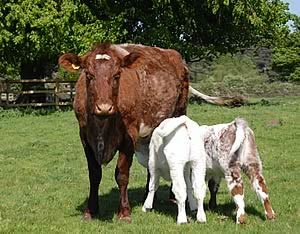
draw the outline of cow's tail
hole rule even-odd
[[[236,118],[234,122],[234,123],[236,126],[236,137],[229,154],[231,156],[239,149],[245,138],[245,135],[246,129],[248,126],[248,124],[244,119],[240,118]]]
[[[169,135],[176,130],[176,129],[185,124],[188,119],[188,117],[184,115],[179,117],[168,119],[162,122],[162,123],[158,128],[156,131],[159,136],[163,138]]]

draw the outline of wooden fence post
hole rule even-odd
[[[57,94],[58,94],[59,90],[59,82],[60,81],[56,80],[55,85],[55,93],[54,91],[55,99],[55,103],[56,109],[59,109],[59,98]]]
[[[9,104],[9,97],[10,87],[9,80],[7,79],[5,80],[6,86],[5,84],[6,90],[6,106],[10,105]]]

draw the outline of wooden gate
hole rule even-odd
[[[7,80],[0,81],[0,106],[5,107],[24,107],[29,106],[33,107],[50,106],[56,106],[57,108],[61,106],[70,106],[72,105],[75,93],[75,89],[74,88],[76,81],[64,80],[35,79],[29,80]]]

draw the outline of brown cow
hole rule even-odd
[[[148,143],[153,129],[166,118],[178,116],[186,113],[189,83],[188,78],[188,70],[179,53],[175,50],[129,44],[115,45],[105,43],[96,46],[83,56],[68,53],[61,56],[59,60],[60,65],[69,71],[80,70],[80,76],[76,85],[76,95],[74,103],[75,113],[79,123],[81,140],[86,156],[89,170],[90,190],[87,208],[84,213],[85,219],[91,219],[93,215],[97,213],[99,208],[98,201],[98,191],[102,173],[101,164],[107,164],[119,150],[119,156],[115,172],[115,178],[120,190],[120,197],[118,218],[130,221],[130,206],[128,200],[127,188],[132,157],[135,150],[147,154]]]

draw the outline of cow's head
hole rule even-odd
[[[87,53],[83,56],[79,56],[71,53],[64,54],[59,59],[59,64],[67,70],[71,72],[79,71],[81,75],[85,77],[87,85],[87,90],[88,108],[90,112],[96,115],[104,117],[114,114],[117,110],[117,100],[120,80],[122,76],[122,72],[126,67],[130,67],[137,60],[140,55],[136,53],[130,53],[119,46],[107,44],[100,44]]]

